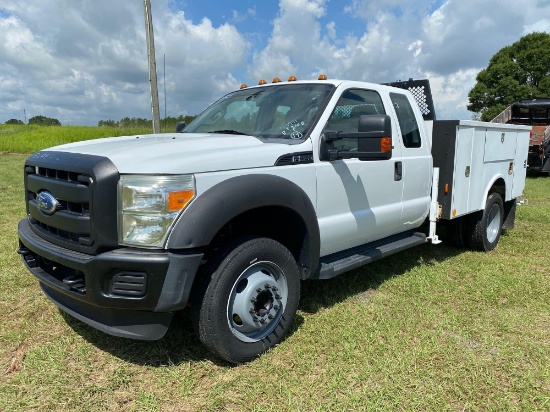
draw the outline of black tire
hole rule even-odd
[[[544,160],[543,161],[543,165],[541,168],[541,175],[544,176],[550,176],[550,157],[548,157]]]
[[[444,238],[444,240],[453,246],[460,248],[464,248],[468,247],[469,231],[469,227],[468,216],[462,216],[460,217],[446,221],[445,227],[446,231]]]
[[[202,284],[198,291],[198,301],[193,302],[193,323],[195,330],[203,344],[221,358],[229,362],[238,364],[252,360],[281,342],[291,325],[297,309],[300,295],[300,280],[298,267],[292,254],[280,243],[268,238],[242,238],[230,243],[215,254],[204,267]]]
[[[471,215],[470,220],[470,228],[469,247],[474,250],[482,251],[486,252],[492,250],[497,246],[502,230],[504,211],[503,202],[501,196],[497,193],[492,193],[487,197],[486,205],[484,210]]]

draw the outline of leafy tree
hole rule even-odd
[[[511,104],[523,98],[531,98],[550,97],[550,34],[534,32],[523,37],[515,43],[500,50],[492,57],[488,66],[477,75],[477,84],[469,91],[469,101],[468,110],[480,114],[483,121],[490,121]]]
[[[32,124],[44,126],[61,126],[61,124],[58,119],[53,118],[49,118],[44,116],[38,115],[40,116],[35,116],[29,119],[28,124]]]
[[[186,125],[188,125],[197,117],[195,116],[190,116],[188,115],[186,116],[181,115],[177,117],[171,117],[169,116],[163,119],[161,119],[161,128],[163,132],[174,132],[176,128],[177,123],[181,122],[185,122]]]
[[[24,124],[23,121],[16,119],[9,119],[9,120],[5,122],[5,124],[9,124],[22,125]]]
[[[115,120],[108,119],[110,120],[100,120],[98,123],[98,127],[116,127],[118,126],[118,122],[113,121]]]

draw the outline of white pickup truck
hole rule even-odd
[[[350,81],[328,80],[279,82],[277,78],[274,83],[242,88],[218,100],[179,133],[108,138],[63,145],[35,153],[27,159],[24,171],[27,217],[19,223],[20,253],[27,268],[37,277],[46,296],[67,313],[108,334],[134,339],[155,340],[164,336],[174,312],[191,304],[195,329],[202,342],[225,361],[238,363],[250,360],[282,341],[298,307],[301,279],[326,279],[429,240],[437,244],[436,221],[446,222],[447,237],[454,244],[486,252],[497,245],[502,229],[513,228],[517,198],[523,195],[530,127],[466,121],[435,121],[428,83],[387,85]]]

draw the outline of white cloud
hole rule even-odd
[[[521,34],[525,35],[534,32],[545,32],[550,33],[550,19],[543,19],[530,24],[526,24],[524,27],[523,33]]]
[[[4,19],[0,19],[0,49],[0,55],[3,55],[2,63],[11,62],[13,66],[25,66],[36,76],[43,76],[50,72],[52,61],[49,51],[45,45],[37,39],[29,28],[18,18],[12,15]]]
[[[157,55],[157,68],[161,68],[160,55],[166,52],[168,95],[170,99],[170,111],[178,113],[194,114],[206,107],[208,103],[231,90],[235,89],[238,83],[231,71],[245,62],[249,46],[247,42],[234,26],[226,23],[217,28],[213,27],[212,22],[207,18],[203,18],[197,25],[186,18],[184,12],[174,14],[165,9],[164,21],[166,25],[156,24],[155,29],[155,36]]]
[[[96,124],[99,119],[130,117],[150,117],[150,102],[142,3],[136,2],[114,2],[106,0],[84,0],[77,3],[66,0],[42,0],[38,2],[18,2],[7,0],[0,6],[9,16],[0,19],[0,78],[19,79],[17,93],[13,92],[14,82],[1,82],[0,87],[0,121],[13,117],[22,118],[22,107],[34,116],[40,114],[58,118],[64,124],[71,123]],[[153,10],[159,88],[162,93],[163,58],[166,54],[166,84],[169,106],[168,115],[196,114],[214,99],[235,88],[238,83],[231,71],[236,67],[245,64],[248,44],[234,26],[227,23],[215,28],[207,17],[195,24],[181,12],[171,12],[166,1],[154,1]]]
[[[235,23],[241,23],[247,20],[256,16],[256,9],[255,7],[247,9],[244,13],[242,13],[236,10],[232,10],[232,22]]]
[[[439,118],[470,118],[471,114],[466,109],[468,91],[473,87],[477,73],[488,64],[490,57],[501,48],[518,40],[528,27],[532,29],[546,30],[549,12],[548,5],[540,4],[535,0],[526,0],[521,4],[514,0],[479,2],[475,0],[448,0],[437,7],[432,0],[405,3],[397,0],[352,0],[343,9],[350,18],[364,20],[366,29],[359,36],[349,35],[343,39],[337,39],[336,34],[340,27],[333,20],[325,26],[325,34],[321,29],[320,18],[326,14],[327,2],[303,0],[296,2],[280,0],[281,11],[274,21],[272,35],[266,48],[256,53],[250,73],[253,78],[269,78],[281,72],[312,78],[320,72],[326,72],[330,77],[379,82],[393,81],[399,79],[429,77],[434,85],[434,98]]]
[[[468,69],[466,70],[460,70],[448,76],[439,75],[428,72],[424,73],[425,77],[429,79],[437,117],[440,119],[471,119],[472,113],[467,111],[468,93],[470,89],[474,86],[478,70],[476,69]]]
[[[270,79],[275,77],[286,78],[292,75],[306,75],[304,68],[308,67],[308,76],[311,70],[321,66],[325,63],[320,50],[330,46],[327,41],[321,40],[321,25],[318,19],[325,15],[325,0],[281,0],[279,14],[273,23],[273,31],[266,48],[259,52],[254,53],[253,61],[249,71],[249,76],[254,79]]]

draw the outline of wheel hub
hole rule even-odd
[[[258,293],[256,299],[256,303],[255,301],[252,309],[256,315],[261,317],[265,316],[270,312],[273,307],[274,297],[272,293],[268,290],[263,290]]]
[[[228,306],[228,320],[233,334],[243,341],[257,341],[268,335],[276,326],[283,312],[287,296],[286,278],[280,269],[271,263],[260,262],[251,266],[242,273],[233,288]]]
[[[494,204],[489,211],[489,214],[487,220],[487,227],[486,229],[487,239],[490,243],[494,242],[499,234],[500,228],[500,209],[498,204]]]

